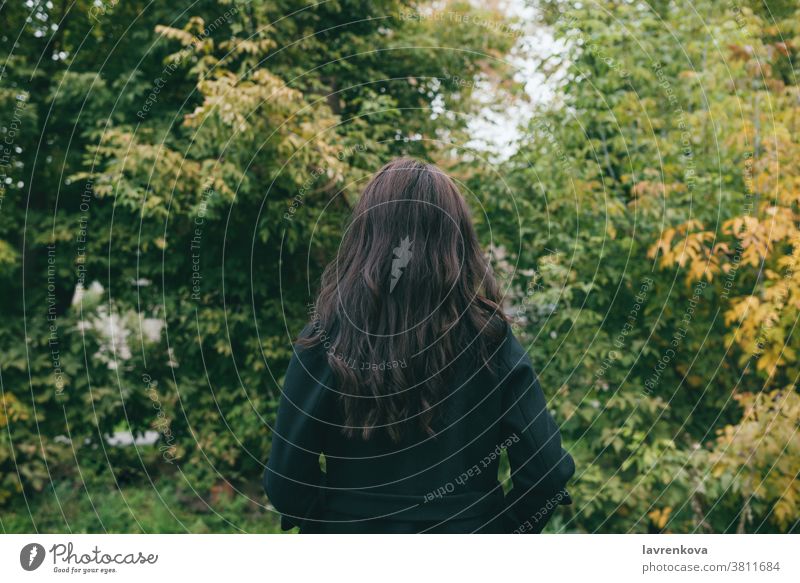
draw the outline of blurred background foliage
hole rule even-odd
[[[574,532],[792,532],[800,519],[800,408],[796,324],[800,310],[800,93],[795,68],[800,47],[799,2],[539,1],[519,20],[492,3],[331,0],[327,2],[208,0],[189,3],[31,0],[2,3],[0,246],[0,469],[0,525],[5,532],[274,532],[278,522],[259,486],[282,377],[323,266],[334,257],[345,218],[366,178],[390,158],[406,153],[437,162],[461,182],[517,323],[578,468],[570,491],[576,503],[560,511],[548,530]],[[472,119],[513,106],[533,110],[509,156],[472,146]],[[553,99],[529,99],[520,58],[546,74]],[[521,31],[547,30],[554,48],[542,55]]]

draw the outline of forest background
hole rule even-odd
[[[799,1],[536,1],[526,4],[335,0],[202,0],[183,2],[132,0],[2,0],[0,7],[0,397],[0,530],[13,532],[277,532],[278,520],[259,484],[292,339],[305,324],[322,269],[335,255],[348,212],[370,174],[396,155],[411,155],[438,163],[459,182],[505,294],[505,306],[528,349],[577,470],[569,491],[576,504],[559,510],[548,532],[795,532],[800,518],[800,410],[797,320],[800,310],[800,91],[795,67],[800,49]]]

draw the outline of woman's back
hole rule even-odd
[[[284,527],[301,526],[302,532],[485,532],[540,531],[553,508],[570,501],[562,488],[575,470],[571,457],[562,449],[558,429],[545,407],[544,398],[527,355],[510,331],[491,358],[496,372],[458,362],[459,370],[435,424],[435,436],[412,432],[396,443],[384,433],[368,440],[346,436],[341,429],[343,421],[334,378],[321,347],[299,348],[288,371],[265,482],[271,503],[284,515]],[[498,481],[498,466],[502,448],[509,452],[514,490],[505,499]],[[320,455],[324,455],[326,472],[320,468]]]
[[[310,323],[300,336],[287,373],[265,479],[266,491],[287,527],[298,525],[303,532],[497,532],[541,529],[551,509],[569,499],[561,490],[574,470],[571,458],[561,448],[558,430],[549,414],[526,352],[515,339],[500,306],[499,289],[473,229],[468,208],[453,181],[434,166],[402,158],[385,166],[368,184],[345,231],[338,256],[326,269]],[[513,491],[505,497],[496,476],[504,447],[511,460]]]

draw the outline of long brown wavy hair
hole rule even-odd
[[[466,357],[468,362],[487,366],[490,349],[504,338],[507,319],[499,306],[499,290],[488,261],[481,250],[466,203],[452,179],[434,165],[409,158],[399,158],[385,165],[368,183],[350,218],[336,258],[327,266],[322,277],[321,290],[313,309],[311,333],[300,339],[302,346],[324,345],[343,405],[345,434],[369,439],[377,430],[385,430],[393,441],[398,441],[412,425],[432,436],[437,406],[447,394],[456,358]]]

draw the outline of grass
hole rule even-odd
[[[7,533],[218,533],[280,533],[278,514],[268,508],[264,495],[241,494],[228,491],[205,501],[189,489],[181,491],[174,481],[162,481],[155,484],[131,484],[121,488],[100,482],[87,484],[61,483],[47,491],[28,497],[27,505],[22,501],[11,508],[0,510],[0,531]]]

